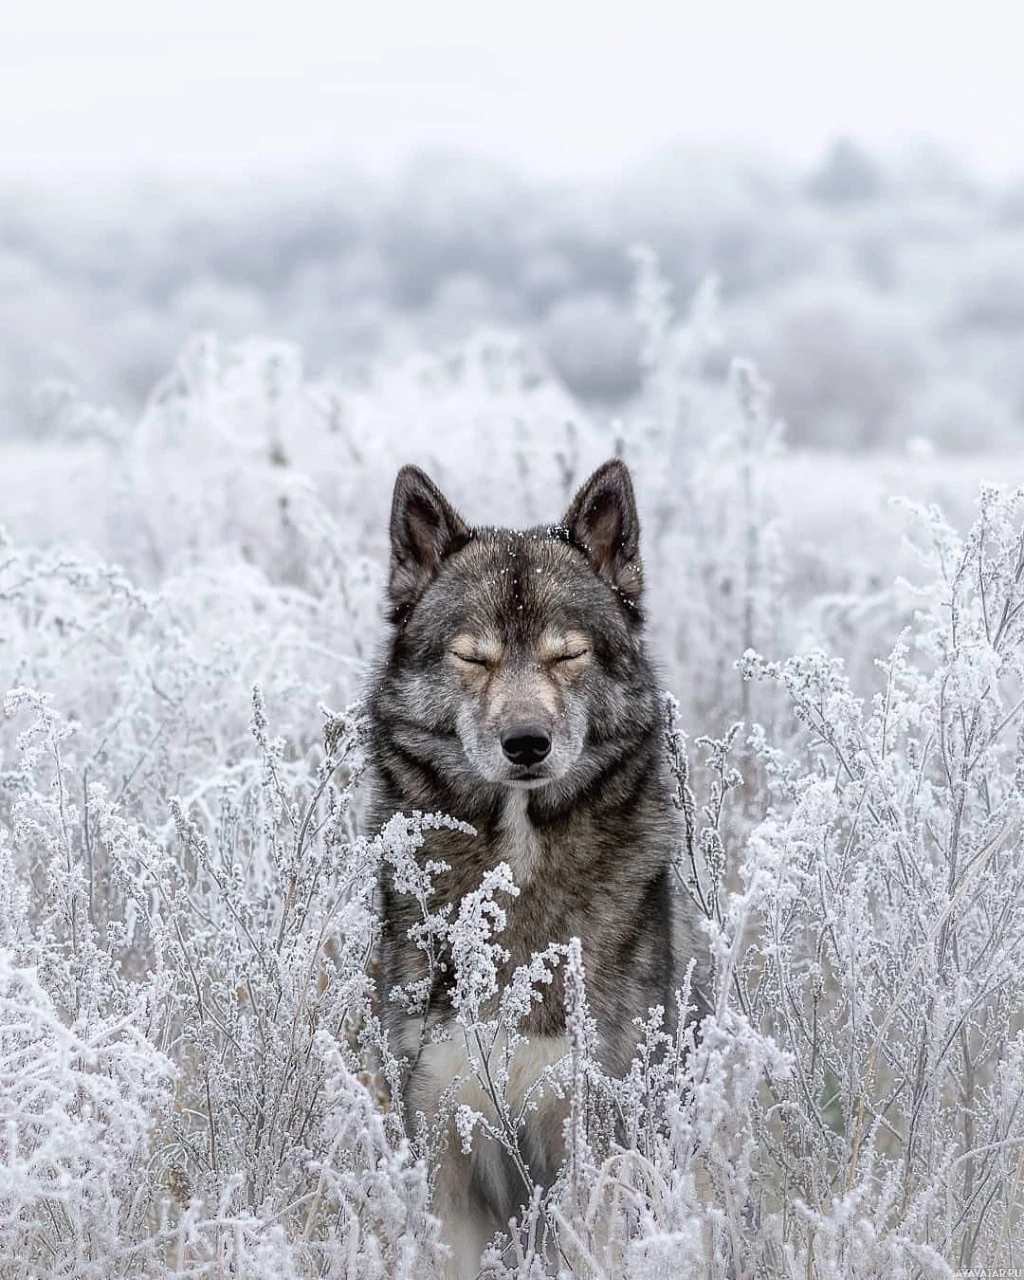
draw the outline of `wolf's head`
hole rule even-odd
[[[583,485],[559,525],[520,532],[467,526],[425,473],[408,465],[397,474],[391,517],[390,598],[394,631],[385,670],[390,737],[407,762],[419,765],[450,792],[466,795],[484,784],[503,788],[577,790],[598,776],[630,736],[629,726],[650,723],[650,707],[640,705],[650,684],[641,639],[639,525],[629,472],[621,461],[609,461]]]

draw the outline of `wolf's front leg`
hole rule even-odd
[[[445,1280],[473,1280],[480,1273],[482,1253],[497,1228],[497,1224],[475,1188],[471,1160],[460,1151],[456,1134],[452,1134],[448,1147],[442,1156],[436,1182],[433,1210],[442,1222],[442,1238],[450,1251],[444,1271]]]
[[[432,1163],[436,1162],[431,1210],[441,1220],[443,1240],[450,1251],[444,1274],[446,1280],[472,1280],[479,1273],[481,1252],[499,1225],[481,1191],[473,1156],[463,1152],[460,1137],[451,1114],[443,1127],[438,1124],[442,1109],[442,1098],[455,1080],[461,1081],[455,1098],[448,1103],[465,1103],[479,1110],[488,1104],[470,1070],[462,1037],[456,1033],[448,1039],[426,1044],[418,1052],[406,1086],[407,1123],[411,1132],[417,1125],[417,1113],[427,1118],[437,1143],[432,1153]]]
[[[433,1209],[442,1222],[445,1240],[452,1250],[450,1277],[469,1280],[478,1274],[480,1253],[495,1232],[507,1230],[510,1217],[530,1200],[535,1181],[546,1188],[552,1183],[563,1155],[562,1134],[567,1105],[562,1088],[541,1079],[545,1070],[562,1061],[569,1047],[565,1036],[538,1036],[520,1043],[499,1072],[497,1063],[505,1051],[502,1037],[492,1049],[493,1060],[486,1064],[467,1055],[465,1038],[458,1035],[422,1047],[405,1089],[410,1126],[414,1128],[417,1111],[435,1120],[440,1115],[442,1094],[457,1079],[454,1103],[467,1105],[484,1116],[492,1134],[518,1116],[516,1141],[520,1144],[515,1155],[491,1135],[477,1130],[473,1135],[471,1154],[464,1153],[454,1120],[450,1118],[436,1157],[438,1161]],[[498,1077],[508,1110],[500,1120],[494,1106],[494,1077]]]

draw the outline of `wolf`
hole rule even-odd
[[[449,829],[429,830],[418,857],[448,864],[435,881],[431,910],[458,904],[498,862],[508,863],[518,887],[500,941],[509,954],[500,981],[552,942],[581,941],[588,1001],[604,1070],[618,1075],[628,1071],[639,1033],[634,1021],[659,1004],[671,1020],[683,968],[694,958],[700,1013],[708,964],[692,908],[671,887],[677,813],[666,765],[661,688],[645,645],[640,527],[630,472],[621,460],[610,460],[584,482],[559,524],[520,531],[468,525],[423,470],[405,465],[395,481],[390,521],[389,629],[368,695],[373,790],[370,823],[381,824],[397,811],[447,814],[473,826],[476,836]],[[409,1126],[420,1111],[434,1123],[446,1089],[461,1075],[458,1099],[488,1115],[491,1102],[470,1075],[460,1037],[436,1038],[453,1018],[451,972],[435,972],[425,1012],[410,1013],[390,997],[397,988],[426,978],[428,961],[408,932],[421,918],[417,902],[397,889],[389,865],[379,879],[381,1019],[393,1052],[406,1063],[402,1094]],[[520,1169],[499,1144],[485,1140],[464,1156],[458,1138],[450,1134],[437,1177],[435,1205],[451,1249],[450,1276],[476,1276],[482,1247],[527,1200]],[[523,1110],[518,1138],[533,1183],[549,1188],[563,1158],[564,1103],[554,1089],[537,1088],[546,1068],[568,1051],[563,986],[557,975],[522,1025],[528,1041],[517,1049],[508,1080],[509,1103]]]

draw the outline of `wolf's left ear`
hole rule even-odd
[[[642,568],[639,553],[639,523],[630,473],[622,460],[614,459],[601,466],[583,485],[574,499],[563,521],[573,541],[585,550],[597,573],[608,581],[629,603],[637,604],[642,591]]]
[[[436,486],[424,472],[415,466],[407,465],[399,471],[394,488],[390,524],[391,547],[389,593],[393,604],[400,610],[414,603],[437,571],[443,559],[469,536],[469,530]]]

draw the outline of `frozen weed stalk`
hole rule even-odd
[[[415,905],[413,939],[425,971],[392,992],[416,1029],[409,1051],[447,1064],[445,1108],[458,1146],[499,1148],[518,1179],[516,1227],[489,1242],[490,1270],[507,1280],[555,1274],[622,1280],[685,1276],[802,1280],[939,1280],[1024,1265],[1024,814],[1024,496],[989,485],[965,535],[928,507],[911,511],[921,569],[881,604],[848,595],[845,632],[826,625],[837,602],[793,596],[794,555],[767,471],[779,440],[764,388],[746,365],[724,378],[704,372],[716,338],[709,291],[679,324],[650,262],[639,286],[647,313],[644,402],[631,422],[597,425],[514,344],[491,336],[453,358],[414,360],[357,388],[306,379],[295,351],[278,345],[194,343],[148,404],[141,429],[105,444],[106,556],[0,538],[0,1268],[10,1278],[441,1277],[447,1264],[439,1223],[437,1134],[407,1126],[402,1064],[382,1032],[375,883],[381,863],[393,867]],[[713,969],[678,974],[679,994],[640,1019],[630,1060],[614,1073],[599,1057],[585,936],[508,964],[509,926],[529,879],[504,858],[445,909],[435,884],[475,836],[464,814],[398,812],[367,823],[363,686],[387,561],[380,526],[383,477],[407,450],[431,458],[464,504],[535,520],[565,508],[593,462],[617,452],[629,462],[644,523],[648,601],[663,673],[679,705],[664,717],[680,833],[673,874],[712,949]],[[537,1010],[552,991],[567,1017],[532,1089],[516,1076]],[[542,1194],[523,1129],[546,1108],[557,1115],[566,1156]],[[444,1040],[426,1015],[428,990],[443,965],[456,995]],[[711,1008],[697,1036],[677,1014],[679,1004]],[[441,832],[452,857],[423,859],[423,839]]]

